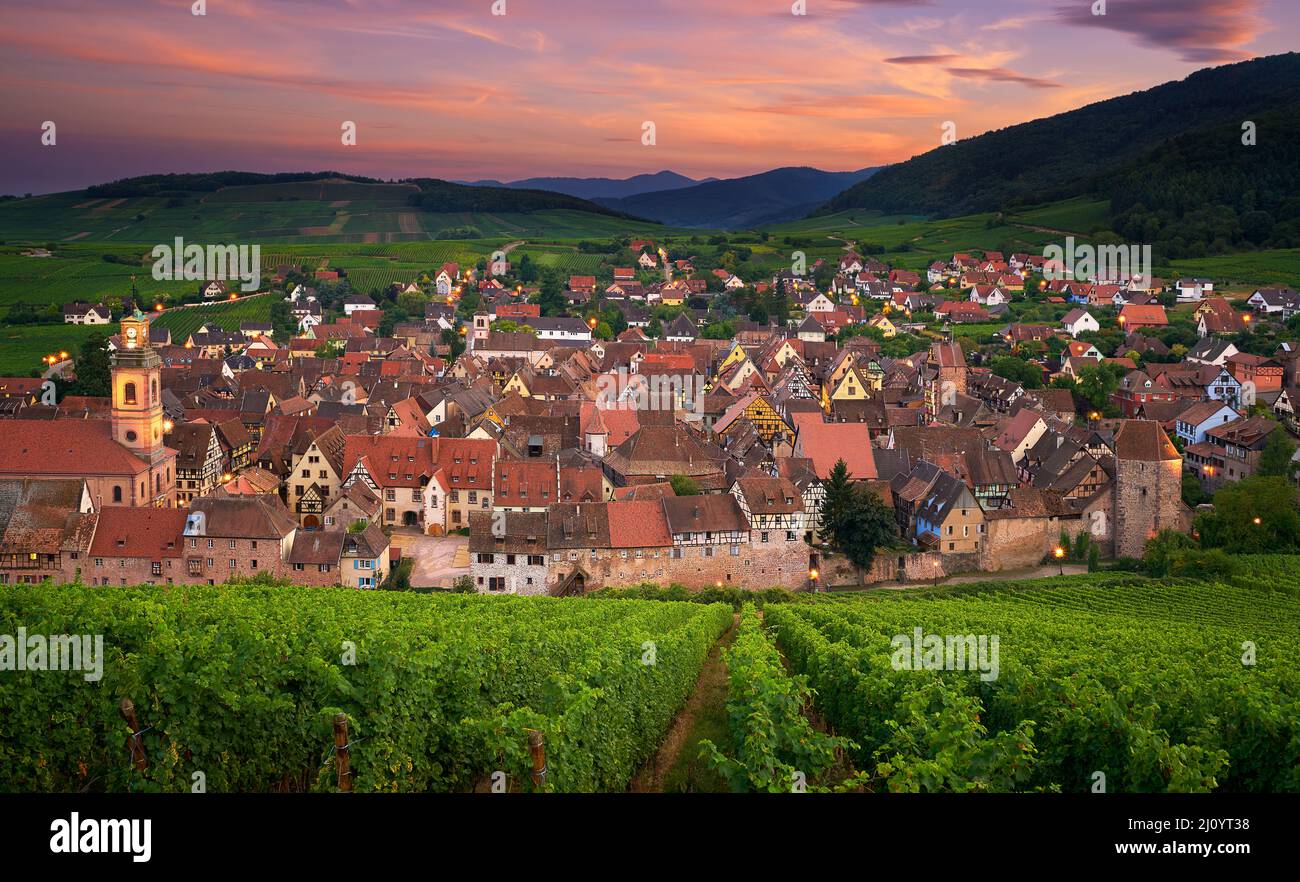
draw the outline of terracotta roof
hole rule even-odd
[[[612,502],[607,505],[607,514],[610,545],[615,548],[636,547],[667,547],[672,545],[669,523],[660,500]]]
[[[749,524],[735,497],[729,494],[706,494],[692,496],[663,498],[660,503],[667,517],[667,522],[673,534],[737,531],[749,531]]]
[[[1115,438],[1115,452],[1118,459],[1155,462],[1177,460],[1181,461],[1182,457],[1157,422],[1141,420],[1127,420],[1122,422]]]
[[[853,478],[860,480],[871,480],[877,477],[872,448],[869,427],[862,423],[826,423],[818,413],[795,413],[793,417],[796,433],[796,451],[800,456],[812,459],[817,475],[825,480],[839,459],[844,459]]]
[[[200,497],[191,503],[189,520],[185,526],[186,536],[281,540],[299,525],[276,496],[263,495],[251,497]]]
[[[180,558],[182,554],[182,537],[189,514],[185,509],[105,506],[100,510],[93,540],[89,552],[93,557],[119,557],[158,560],[165,558]]]
[[[287,559],[287,563],[319,566],[323,564],[339,565],[345,532],[341,531],[330,531],[326,532],[301,530],[296,533]]]
[[[803,510],[801,494],[791,481],[784,477],[748,476],[737,480],[735,484],[752,514],[790,514]]]
[[[147,463],[112,438],[110,420],[13,420],[4,422],[4,431],[0,433],[0,475],[22,476],[39,475],[107,475],[134,476],[147,468]]]

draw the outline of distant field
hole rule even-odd
[[[484,237],[606,238],[613,235],[664,234],[670,229],[654,223],[629,221],[572,210],[547,210],[532,214],[471,212],[439,213],[414,210],[405,205],[410,186],[308,182],[230,188],[209,194],[194,193],[175,199],[152,197],[117,199],[87,199],[83,193],[64,193],[0,203],[0,242],[39,244],[88,241],[168,244],[177,236],[199,243],[313,243],[377,244],[428,241],[444,230],[472,226]]]
[[[787,222],[765,228],[776,234],[786,235],[791,234],[824,233],[830,234],[866,230],[884,226],[897,225],[900,220],[907,223],[925,220],[921,215],[886,215],[865,210],[856,210]]]
[[[1233,254],[1171,262],[1171,267],[1177,275],[1208,276],[1226,285],[1261,286],[1283,284],[1295,287],[1300,286],[1300,249],[1281,249]]]
[[[66,350],[74,355],[87,337],[97,332],[106,337],[113,333],[113,326],[36,325],[30,326],[0,327],[0,376],[29,376],[33,369],[42,370],[45,366],[41,363],[44,356]]]
[[[1109,228],[1110,200],[1095,200],[1084,196],[1073,199],[1047,204],[1009,213],[1008,217],[1013,221],[1039,227],[1082,234]]]
[[[393,202],[405,204],[410,196],[420,190],[413,184],[376,184],[328,179],[324,180],[251,185],[224,188],[203,198],[203,203],[227,203],[278,202],[290,200],[314,201],[327,203],[337,201]]]
[[[216,323],[228,331],[235,331],[244,322],[269,322],[273,298],[278,295],[270,294],[245,298],[235,301],[224,301],[207,305],[199,305],[169,310],[153,319],[152,325],[166,328],[171,332],[173,342],[178,344],[205,323]]]
[[[147,299],[161,293],[177,296],[197,288],[197,283],[155,281],[151,275],[151,262],[144,262],[146,252],[143,247],[123,247],[80,243],[76,245],[55,247],[53,257],[39,258],[22,256],[18,247],[0,247],[0,321],[11,304],[20,302],[40,305],[49,304],[59,305],[77,300],[95,303],[114,296],[130,296],[133,274],[138,291]],[[106,252],[126,259],[143,261],[135,266],[102,260]]]

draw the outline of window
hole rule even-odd
[[[123,393],[124,403],[128,405],[135,405],[137,402],[137,395],[135,383],[127,382],[123,388]]]
[[[122,490],[120,486],[114,486],[112,495],[114,503],[121,503],[123,497]]]
[[[730,556],[739,556],[740,545],[730,545]]]
[[[494,555],[489,553],[477,553],[477,562],[480,564],[490,564],[494,563]]]
[[[770,536],[768,532],[761,532],[761,543],[768,543],[770,540]]]

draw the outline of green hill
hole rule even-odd
[[[226,172],[209,175],[158,175],[117,181],[79,191],[0,201],[0,242],[48,244],[80,242],[150,243],[170,242],[177,236],[196,241],[213,240],[287,244],[302,243],[380,244],[450,239],[539,236],[605,236],[617,233],[662,233],[663,227],[572,196],[541,191],[465,186],[427,179],[391,183],[330,172],[279,175]]]
[[[1300,111],[1300,54],[1290,53],[1196,72],[1183,80],[957,142],[887,168],[829,201],[816,214],[858,210],[888,213],[916,212],[939,218],[1013,209],[1031,203],[1051,202],[1088,195],[1114,199],[1112,220],[1135,206],[1125,198],[1140,193],[1146,211],[1164,215],[1153,232],[1171,246],[1168,257],[1191,256],[1243,244],[1288,247],[1295,233],[1288,223],[1300,215],[1300,205],[1277,194],[1294,191],[1297,163],[1294,145],[1295,118]],[[1251,219],[1250,236],[1227,221],[1203,229],[1185,218],[1207,194],[1196,189],[1202,181],[1213,180],[1220,167],[1231,167],[1232,174],[1219,180],[1207,195],[1238,219],[1255,209],[1246,195],[1261,181],[1277,217]],[[1253,147],[1242,146],[1241,133],[1244,120],[1256,121],[1259,142]]]

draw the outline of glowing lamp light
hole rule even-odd
[[[228,483],[233,479],[233,475],[228,472],[222,475],[222,479],[223,483]]]
[[[1060,559],[1064,558],[1066,551],[1061,547],[1059,546],[1054,549],[1053,554],[1055,558]]]
[[[235,301],[239,299],[238,294],[232,292],[228,299],[231,301]]]
[[[160,312],[164,311],[164,306],[161,302],[157,302],[154,307],[155,311]]]
[[[715,587],[720,588],[718,589],[722,588],[723,584],[721,580],[719,580],[715,582]]]
[[[594,330],[597,326],[598,322],[596,318],[594,316],[588,320],[587,324]]]
[[[815,582],[819,577],[819,571],[815,568],[809,569],[809,578]]]
[[[1257,516],[1253,518],[1253,524],[1257,525],[1261,525],[1262,521],[1261,517]]]

